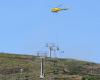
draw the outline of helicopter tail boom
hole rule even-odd
[[[60,9],[63,10],[68,10],[68,8],[62,8],[64,9]]]

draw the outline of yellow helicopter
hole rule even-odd
[[[59,6],[51,9],[51,12],[55,12],[55,13],[59,12],[63,10],[68,10],[68,8],[62,8],[58,7],[63,5],[59,5]]]

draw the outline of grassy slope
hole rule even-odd
[[[98,77],[98,74],[100,77],[100,70],[99,72],[100,65],[98,64],[82,61],[75,60],[71,59],[51,59],[48,58],[44,59],[44,67],[45,79],[47,80],[51,78],[55,78],[54,80],[81,80],[81,77],[91,75]],[[28,78],[28,80],[39,80],[40,70],[40,62],[42,60],[38,57],[34,56],[23,55],[13,54],[7,54],[1,53],[0,56],[0,80],[24,80]],[[22,73],[21,70],[21,69],[23,69]],[[100,80],[100,78],[98,79],[95,80]],[[76,79],[75,78],[76,76]],[[58,78],[60,79],[57,79]],[[63,79],[64,78],[66,79]]]

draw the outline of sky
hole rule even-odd
[[[64,51],[64,53],[57,53],[58,58],[59,57],[66,58],[71,58],[81,60],[91,61],[93,62],[100,63],[99,60],[100,62],[100,27],[100,0],[0,0],[0,52],[4,52],[22,54],[30,54],[34,55],[39,51],[48,51],[48,48],[44,45],[47,43],[54,43],[57,45],[59,45],[60,49]],[[56,7],[59,5],[62,5],[61,8],[69,8],[69,10],[58,12],[60,13],[53,13],[51,12],[51,8]]]

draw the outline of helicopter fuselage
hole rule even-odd
[[[51,11],[54,12],[58,12],[62,10],[62,8],[52,8]]]
[[[52,8],[51,11],[54,12],[58,12],[62,10],[61,8]]]
[[[68,10],[65,8],[53,8],[52,7],[51,12],[55,12],[56,13],[62,10]]]

